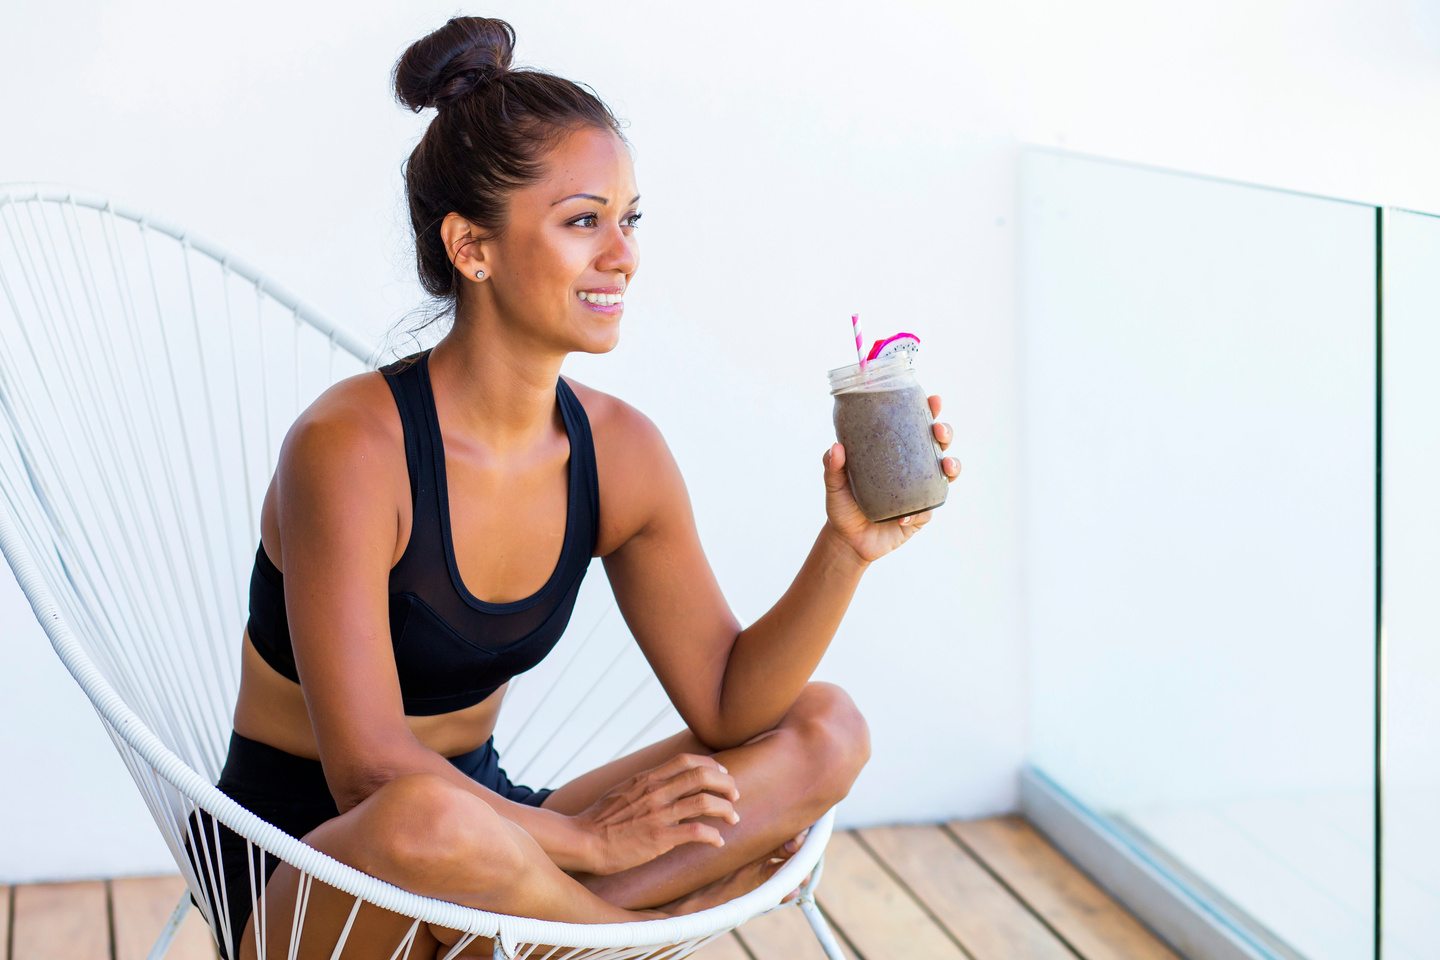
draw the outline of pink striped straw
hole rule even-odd
[[[866,361],[863,344],[860,322],[857,314],[852,315],[852,326],[854,331],[857,356],[861,370],[864,371],[866,367]]]

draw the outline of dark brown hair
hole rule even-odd
[[[419,278],[425,289],[442,304],[441,315],[454,305],[458,289],[454,270],[439,230],[445,216],[453,211],[477,226],[488,239],[503,232],[505,200],[511,191],[541,178],[544,151],[566,133],[586,126],[611,131],[624,142],[619,121],[593,91],[564,78],[534,69],[510,70],[515,38],[513,27],[501,19],[457,17],[409,47],[395,64],[392,76],[397,101],[415,112],[434,106],[438,112],[404,166],[407,200],[414,234]]]

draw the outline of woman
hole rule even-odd
[[[624,295],[637,269],[638,192],[628,151],[612,113],[586,89],[543,72],[509,70],[514,33],[504,21],[459,17],[409,48],[394,69],[397,98],[412,109],[439,108],[405,170],[420,276],[429,293],[454,305],[454,327],[434,348],[331,386],[291,426],[264,502],[231,748],[219,787],[256,813],[346,864],[421,894],[501,913],[578,922],[618,922],[700,910],[754,888],[797,848],[798,834],[845,795],[869,755],[866,725],[843,690],[809,681],[867,565],[914,535],[929,514],[876,525],[862,518],[849,492],[840,444],[823,456],[828,519],[790,589],[763,618],[741,631],[703,556],[680,473],[653,423],[623,402],[558,375],[568,352],[606,353],[616,345]],[[590,557],[602,556],[621,612],[688,729],[546,792],[513,785],[499,767],[491,737],[508,679],[539,662],[561,636]],[[222,830],[231,931],[243,960],[257,956],[243,840]],[[309,895],[300,956],[326,957],[354,900],[318,884]],[[265,886],[268,951],[286,951],[299,876],[283,864]],[[350,950],[388,958],[410,921],[367,906],[350,936]],[[422,928],[416,956],[455,940],[455,931]],[[948,446],[951,429],[936,423],[937,441]]]

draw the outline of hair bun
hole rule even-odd
[[[427,107],[443,107],[467,96],[481,85],[506,73],[511,63],[515,39],[514,29],[505,20],[477,17],[456,17],[406,49],[394,68],[393,77],[396,99],[416,113]]]

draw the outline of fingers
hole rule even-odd
[[[942,472],[945,474],[947,481],[952,481],[958,477],[961,471],[961,465],[957,458],[950,457],[945,457],[941,461]]]
[[[932,414],[932,418],[938,417],[941,407],[941,397],[938,395],[930,395],[927,399]]]
[[[678,799],[671,806],[671,815],[677,820],[687,820],[699,817],[712,817],[724,820],[733,825],[739,822],[739,815],[730,801],[709,793],[698,793]]]
[[[935,422],[932,426],[932,432],[942,451],[946,450],[953,440],[954,432],[950,424],[941,422]]]
[[[680,753],[648,772],[656,775],[658,779],[667,780],[672,778],[691,769],[706,768],[717,770],[722,774],[728,775],[726,768],[711,756],[688,753]]]
[[[696,842],[705,843],[719,848],[725,845],[724,840],[718,829],[711,825],[695,821],[690,821],[677,824],[668,831],[670,839],[674,841],[670,848],[689,842]]]
[[[657,780],[664,783],[654,792],[667,803],[686,795],[702,791],[707,791],[734,801],[739,799],[738,787],[726,768],[711,757],[692,754],[680,754],[654,770]]]
[[[711,757],[692,754],[680,754],[638,779],[631,802],[642,802],[642,809],[664,812],[665,819],[676,821],[701,816],[712,816],[732,824],[739,823],[739,815],[734,806],[739,797],[738,785],[725,768]]]
[[[707,804],[704,814],[680,813],[675,815],[677,819],[699,815],[707,815],[720,817],[733,824],[738,822],[739,816],[733,805],[738,799],[738,790],[732,778],[704,768],[699,768],[674,777],[662,785],[652,793],[653,802],[660,806],[669,806],[679,810],[684,802],[704,799]]]
[[[833,443],[822,458],[825,468],[824,481],[828,494],[836,494],[848,488],[848,478],[845,468],[846,460],[846,454],[844,446],[839,443]]]
[[[658,809],[667,809],[667,819],[678,821],[705,816],[721,819],[733,825],[739,822],[740,816],[734,805],[740,795],[734,779],[725,768],[711,757],[689,754],[679,754],[655,772],[674,772],[650,793],[650,800]]]

